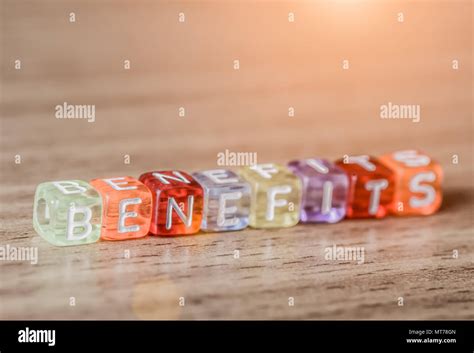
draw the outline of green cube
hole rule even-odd
[[[36,190],[34,203],[33,220],[34,228],[39,235],[52,244],[59,246],[79,245],[97,242],[100,237],[102,217],[102,199],[98,192],[88,183],[80,180],[67,180],[65,181],[58,181],[46,182],[38,185]]]

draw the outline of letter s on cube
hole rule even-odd
[[[302,187],[301,180],[288,169],[284,166],[276,164],[258,164],[253,166],[241,168],[240,175],[250,184],[252,192],[251,197],[249,225],[254,228],[265,228],[288,227],[294,226],[299,222],[302,191]]]
[[[91,185],[84,181],[78,180],[60,181],[46,182],[38,185],[35,194],[33,217],[33,226],[37,233],[51,244],[59,246],[79,245],[97,242],[100,238],[102,215],[102,201],[101,197],[98,193]]]
[[[198,232],[201,226],[203,207],[203,189],[197,181],[193,179],[191,175],[181,171],[156,171],[143,174],[138,179],[149,188],[152,194],[153,203],[150,233],[154,235],[160,235],[167,236],[193,234]]]
[[[410,215],[429,215],[434,213],[440,208],[442,201],[442,186],[443,172],[441,167],[438,163],[422,152],[415,150],[404,150],[384,155],[378,158],[395,172],[395,197],[390,209],[391,214],[403,216]]]
[[[147,187],[137,180],[128,176],[120,177],[100,179],[94,179],[90,181],[91,186],[95,188],[102,197],[103,202],[101,240],[123,240],[139,238],[146,236],[149,231],[151,219],[152,203],[152,198],[151,193]]]

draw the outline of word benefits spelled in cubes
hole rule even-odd
[[[143,237],[148,234],[151,220],[152,200],[151,193],[146,186],[134,178],[126,176],[127,177],[121,177],[101,179],[94,179],[89,182],[99,193],[102,197],[103,202],[101,239],[106,240],[123,240]]]
[[[317,222],[334,223],[340,221],[346,215],[346,210],[349,182],[347,175],[344,170],[326,160],[313,158],[315,159],[296,160],[288,163],[288,168],[296,175],[300,178],[302,182],[303,194],[301,206],[301,221],[304,223]]]
[[[188,174],[180,171],[157,171],[146,173],[140,176],[139,180],[149,188],[152,194],[153,204],[150,232],[155,235],[178,235],[193,234],[198,232],[201,226],[203,205],[203,190],[199,183]]]
[[[392,170],[387,167],[376,158],[365,155],[359,156],[347,156],[335,163],[347,172],[349,179],[349,193],[346,214],[348,218],[381,218],[386,216],[393,201],[395,176]]]
[[[251,227],[258,228],[289,227],[296,225],[299,221],[302,186],[300,179],[284,166],[273,164],[260,164],[249,167],[242,168],[240,172],[243,178],[249,182],[252,191],[249,223]]]
[[[79,180],[68,180],[66,181],[60,181],[46,182],[38,185],[35,194],[33,217],[33,222],[34,228],[39,235],[52,244],[58,246],[79,245],[93,243],[99,240],[101,231],[102,203],[101,196],[86,182]]]
[[[395,189],[394,202],[392,203],[391,212],[397,215],[429,215],[434,213],[440,208],[442,201],[442,182],[443,174],[441,166],[429,157],[421,152],[414,150],[397,151],[378,158],[395,172]]]
[[[248,226],[249,220],[250,196],[250,185],[235,173],[231,171],[222,169],[210,170],[193,173],[193,177],[198,181],[203,188],[204,192],[204,201],[203,216],[201,228],[204,231],[224,231],[239,230]]]

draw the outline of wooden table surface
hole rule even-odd
[[[38,263],[0,260],[0,319],[474,319],[473,286],[473,242],[472,1],[323,1],[307,2],[207,1],[169,2],[147,1],[43,1],[3,0],[1,12],[1,222],[0,247],[38,247]],[[391,218],[380,220],[347,220],[331,225],[304,225],[278,230],[251,230],[170,238],[151,237],[125,242],[100,242],[92,245],[63,248],[51,246],[34,233],[31,222],[35,186],[43,181],[128,175],[137,176],[145,171],[173,168],[191,171],[215,168],[219,151],[256,152],[259,162],[286,162],[294,158],[321,156],[334,160],[345,154],[379,154],[406,148],[420,148],[440,162],[445,172],[444,203],[439,213],[429,217]],[[96,121],[55,119],[55,105],[64,103],[96,105]],[[421,105],[421,121],[380,119],[380,106],[387,103]],[[365,247],[365,263],[324,260],[324,249],[333,245]],[[131,70],[124,70],[124,60],[130,60]],[[295,14],[295,22],[288,22],[289,11]],[[14,69],[16,59],[21,60],[21,70]],[[179,107],[185,107],[185,117],[178,115]],[[76,22],[69,22],[70,13],[75,12]],[[288,116],[289,106],[295,109],[294,117]],[[349,69],[342,69],[343,60],[348,60]],[[130,155],[130,164],[124,163],[124,155]],[[239,70],[234,69],[234,60],[239,60]],[[458,60],[458,70],[453,69],[453,60]],[[178,22],[180,11],[186,21]]]

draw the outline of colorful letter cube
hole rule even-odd
[[[149,231],[151,219],[152,201],[151,193],[147,187],[137,180],[131,177],[121,177],[91,180],[90,184],[97,190],[102,197],[103,202],[101,239],[106,240],[122,240],[138,238],[146,236]]]
[[[179,171],[158,171],[146,173],[140,176],[139,180],[149,188],[152,194],[153,202],[152,218],[149,232],[155,235],[178,235],[193,234],[198,232],[201,226],[203,206],[203,188],[189,174]]]
[[[250,196],[250,185],[235,173],[231,171],[222,169],[210,170],[193,173],[193,177],[198,181],[203,188],[204,192],[204,203],[203,216],[201,228],[204,231],[213,231],[217,232],[222,231],[240,230],[248,226],[249,220]]]
[[[442,204],[442,184],[443,174],[441,166],[435,161],[423,153],[415,150],[405,150],[396,152],[382,156],[378,159],[381,161],[395,172],[395,193],[393,202],[390,209],[391,213],[402,216],[407,215],[429,215],[436,212]]]
[[[102,210],[102,202],[101,197],[96,190],[91,187],[88,183],[80,180],[68,180],[60,181],[46,182],[38,185],[35,194],[33,217],[33,222],[34,228],[39,235],[52,244],[58,246],[79,245],[91,243],[98,241],[100,237]]]
[[[334,223],[340,221],[346,215],[346,210],[349,182],[347,175],[344,170],[326,160],[313,158],[315,159],[296,160],[289,162],[288,168],[302,180],[302,188],[301,221],[305,223],[314,222],[319,222]]]
[[[250,167],[245,167],[240,170],[242,177],[249,182],[252,192],[251,197],[250,216],[249,223],[251,227],[258,228],[290,227],[295,225],[299,222],[302,187],[300,179],[284,166],[273,164],[258,164]]]
[[[349,180],[349,193],[346,214],[347,218],[380,218],[385,217],[393,201],[395,176],[394,172],[374,157],[370,157],[365,155],[359,156],[348,156],[335,163],[344,170],[348,174]]]

